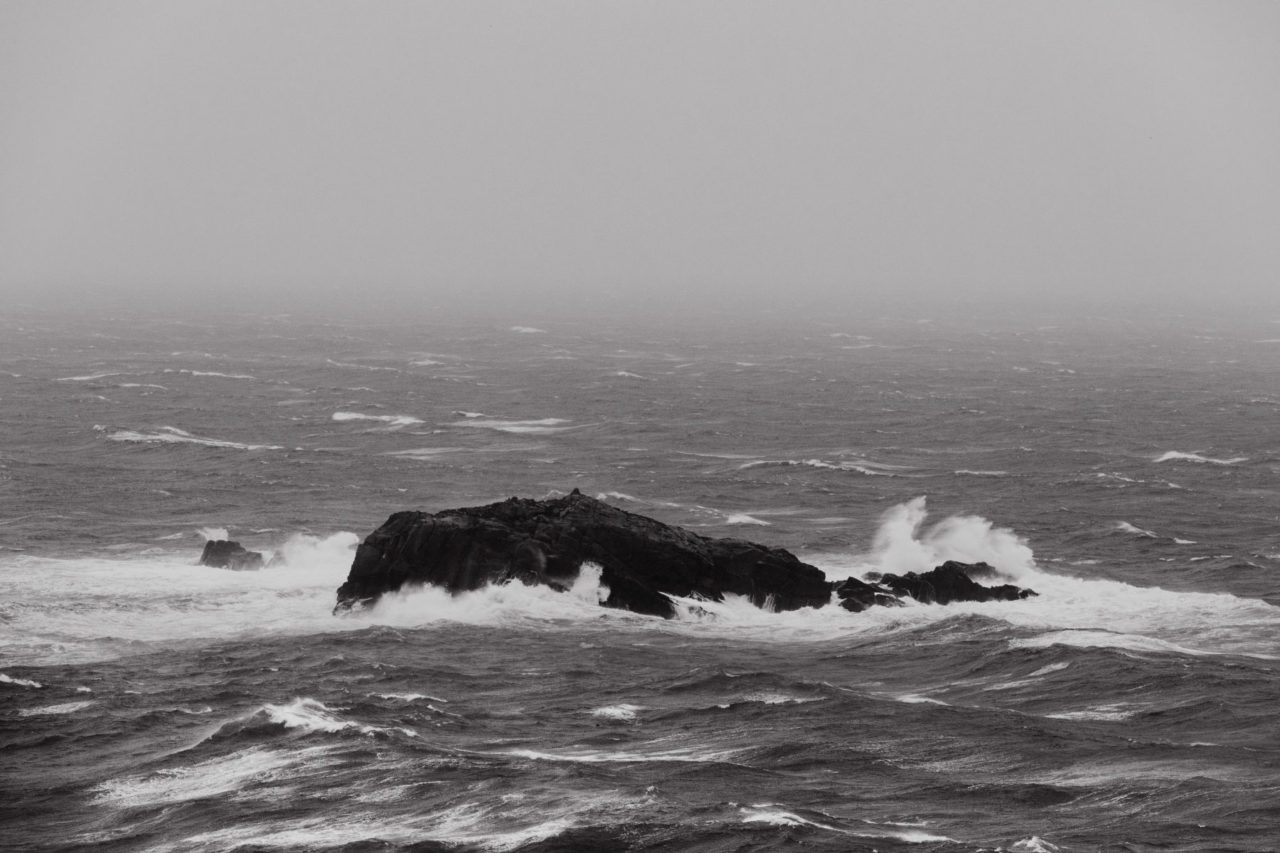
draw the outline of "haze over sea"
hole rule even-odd
[[[922,310],[918,316],[840,315],[752,324],[546,320],[328,322],[292,315],[75,319],[21,311],[0,317],[0,817],[6,849],[37,851],[415,850],[508,851],[641,850],[1019,851],[1256,851],[1280,849],[1280,438],[1280,325],[1272,315],[965,316]],[[408,590],[356,615],[330,613],[358,541],[398,509],[442,509],[573,490],[711,536],[737,536],[788,548],[832,577],[928,569],[946,559],[985,561],[1040,596],[1020,602],[768,613],[736,600],[690,606],[673,622],[598,607],[598,579],[586,571],[570,594],[512,585],[453,597],[433,589]],[[257,573],[195,566],[205,539],[229,537],[278,558]]]

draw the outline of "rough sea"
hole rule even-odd
[[[966,317],[922,306],[917,316],[856,316],[714,324],[566,320],[326,322],[284,315],[157,318],[0,315],[0,848],[17,851],[773,851],[1263,851],[1280,849],[1280,319],[1206,314]],[[983,560],[1040,596],[1020,602],[770,613],[735,600],[689,608],[673,621],[602,609],[589,572],[568,594],[516,585],[452,597],[432,588],[404,592],[354,616],[331,614],[357,542],[399,509],[438,510],[573,490],[705,535],[740,537],[787,548],[833,577],[929,569],[946,559]],[[195,565],[205,539],[228,537],[275,557],[262,571],[234,572]]]

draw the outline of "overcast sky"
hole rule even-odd
[[[1199,294],[1222,300],[1280,299],[1280,3],[1268,2],[696,2],[235,2],[7,0],[0,6],[0,296],[14,300],[215,299],[240,307],[287,299],[347,308],[425,309],[466,299],[482,304],[616,307],[722,301],[774,310],[792,300],[853,305],[888,294],[1024,298],[1047,293],[1171,300]]]

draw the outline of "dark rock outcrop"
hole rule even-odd
[[[905,575],[884,575],[880,580],[881,584],[899,595],[905,595],[925,603],[949,604],[958,601],[1012,601],[1035,595],[1032,591],[1009,585],[987,587],[973,581],[971,575],[988,577],[996,574],[994,569],[986,563],[965,564],[954,561],[948,561],[928,572],[921,575],[913,572]]]
[[[516,580],[565,590],[574,583],[584,562],[600,566],[602,586],[609,591],[604,606],[670,618],[676,611],[669,596],[719,601],[727,594],[743,595],[757,605],[782,610],[824,606],[834,600],[855,613],[871,606],[899,605],[903,595],[930,603],[1019,598],[1033,593],[1013,587],[985,587],[970,580],[967,569],[978,575],[991,567],[950,562],[924,575],[886,576],[879,584],[852,579],[831,583],[820,569],[802,562],[788,551],[733,538],[713,539],[617,508],[574,491],[566,497],[542,501],[516,498],[487,506],[448,510],[432,514],[414,511],[397,512],[359,545],[347,580],[338,590],[337,611],[376,601],[381,595],[412,585],[432,584],[457,593]]]
[[[263,567],[264,559],[261,553],[247,550],[237,542],[226,540],[208,540],[205,545],[198,564],[218,568],[225,568],[238,571],[255,570]]]

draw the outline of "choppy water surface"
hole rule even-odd
[[[714,329],[554,323],[388,326],[316,323],[288,317],[223,319],[214,324],[9,317],[0,320],[0,812],[8,846],[23,850],[572,850],[1253,851],[1280,849],[1280,500],[1280,327],[1267,318],[977,322],[864,319]],[[734,535],[789,548],[834,576],[928,568],[944,559],[984,560],[1041,595],[1023,602],[771,614],[739,601],[692,606],[675,622],[603,610],[590,572],[567,594],[515,586],[450,597],[436,590],[411,590],[353,618],[329,613],[357,541],[400,508],[431,510],[576,489],[708,535]],[[238,573],[193,566],[204,538],[228,536],[279,558],[266,570]]]

